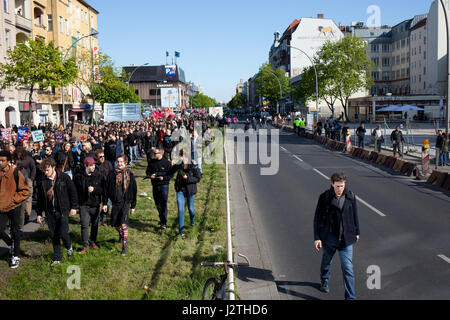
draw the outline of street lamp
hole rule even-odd
[[[72,44],[67,50],[65,56],[64,55],[62,62],[64,66],[64,64],[66,59],[71,49],[81,40],[88,37],[92,36],[96,37],[99,33],[96,31],[88,35],[84,36],[80,38],[76,41],[72,43]],[[63,125],[64,129],[66,125],[65,106],[65,102],[64,100],[65,94],[65,89],[63,86],[62,91],[62,100],[63,118]]]
[[[131,74],[127,82],[127,86],[129,89],[129,85],[132,77],[136,71],[140,68],[144,66],[148,66],[149,64],[150,63],[146,63],[142,65],[135,68]]]
[[[447,101],[445,111],[445,127],[446,133],[448,136],[449,132],[449,112],[450,106],[449,108],[450,102],[450,38],[449,23],[448,18],[447,9],[444,4],[443,0],[439,0],[443,8],[446,23],[447,37],[447,68],[448,72],[447,81]]]
[[[316,67],[311,57],[302,50],[296,47],[289,45],[286,46],[297,50],[298,50],[308,57],[307,58],[310,60],[315,72],[316,88],[316,105],[317,119],[316,118],[317,122],[319,118],[319,104],[318,85],[318,76]]]
[[[262,70],[270,73],[275,76],[275,77],[279,84],[280,88],[280,102],[283,98],[282,93],[282,88],[280,80],[279,81],[278,77],[274,72],[267,69],[262,69]],[[277,114],[279,114],[279,102],[277,102]]]

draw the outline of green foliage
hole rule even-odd
[[[78,71],[76,64],[73,58],[66,60],[63,64],[63,58],[61,52],[55,48],[53,41],[47,44],[42,40],[38,40],[29,40],[25,42],[18,43],[14,48],[10,47],[7,51],[6,64],[0,64],[0,76],[3,80],[1,84],[1,88],[14,87],[16,88],[25,87],[30,90],[30,102],[32,99],[32,94],[35,86],[39,86],[42,90],[51,87],[59,87],[68,85],[77,77]]]
[[[239,109],[244,108],[244,100],[241,93],[239,92],[238,92],[227,105],[228,108],[234,108]]]
[[[190,102],[191,108],[203,108],[207,107],[208,108],[213,107],[217,104],[216,100],[212,98],[201,93],[198,93],[196,94],[190,98],[191,100],[191,104]]]
[[[114,64],[110,57],[101,54],[99,62],[99,74],[100,82],[92,86],[91,95],[96,97],[96,98],[102,105],[106,103],[125,103],[123,102],[138,103],[141,101],[139,96],[135,92],[135,90],[132,86],[128,87],[126,82],[122,79],[128,79],[127,74],[123,73],[121,74]]]
[[[272,103],[279,101],[291,92],[291,83],[290,79],[284,70],[280,68],[274,71],[270,65],[271,64],[265,64],[260,67],[258,75],[255,80],[257,87],[256,89],[258,94]],[[281,91],[281,98],[280,95],[280,89]]]
[[[348,99],[354,94],[363,89],[369,89],[373,83],[370,71],[374,64],[368,59],[366,52],[366,43],[360,39],[356,38],[346,37],[337,42],[327,41],[314,58],[319,80],[319,98],[325,101],[332,112],[334,112],[334,103],[339,100],[344,108],[345,115],[348,121]],[[294,98],[305,103],[308,101],[315,101],[315,78],[313,66],[304,70],[300,84],[296,85],[293,91]]]

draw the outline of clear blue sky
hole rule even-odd
[[[262,64],[268,60],[268,53],[273,40],[273,33],[277,30],[283,33],[292,21],[304,17],[316,17],[317,13],[323,13],[325,17],[333,19],[337,24],[348,25],[355,21],[367,21],[370,16],[365,12],[370,5],[378,5],[381,10],[381,23],[392,26],[417,14],[428,13],[432,0],[314,0],[193,0],[189,1],[173,0],[169,1],[141,0],[86,0],[99,11],[99,41],[101,51],[111,56],[117,66],[140,65],[148,62],[152,65],[164,65],[166,60],[166,50],[170,53],[169,65],[176,50],[182,54],[177,63],[185,71],[186,79],[200,85],[204,93],[219,101],[228,102],[234,94],[236,84],[253,76]]]

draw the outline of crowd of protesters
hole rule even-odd
[[[151,117],[137,122],[102,122],[91,125],[86,138],[77,138],[73,133],[73,125],[70,121],[65,128],[48,123],[29,127],[28,135],[18,141],[18,127],[12,127],[10,139],[1,139],[0,148],[0,237],[10,248],[10,268],[19,267],[20,241],[23,236],[23,226],[30,220],[33,199],[36,203],[37,223],[48,223],[54,254],[51,268],[61,263],[62,257],[61,240],[69,259],[74,256],[74,251],[69,233],[69,216],[80,215],[82,247],[78,254],[83,254],[89,249],[100,249],[97,240],[98,228],[107,224],[107,216],[111,227],[116,227],[122,247],[122,255],[128,254],[128,229],[129,215],[135,213],[137,198],[137,181],[130,168],[139,160],[146,159],[148,163],[146,179],[150,179],[153,187],[153,196],[158,212],[161,229],[165,229],[167,222],[167,204],[169,193],[169,182],[175,176],[175,189],[178,208],[179,232],[177,237],[184,237],[184,210],[187,202],[192,227],[195,222],[194,202],[197,186],[203,176],[201,164],[203,144],[211,154],[213,138],[211,126],[217,125],[221,131],[229,122],[223,117],[214,117],[199,113],[156,118]],[[179,153],[178,163],[171,156],[173,148],[184,139],[172,139],[174,132],[184,131],[182,137],[190,137],[191,141],[182,141],[189,144],[190,154],[184,149]],[[44,141],[33,142],[31,131],[42,130]],[[64,132],[64,141],[57,141],[55,131]],[[199,139],[201,133],[203,140]]]

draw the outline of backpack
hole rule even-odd
[[[23,169],[15,168],[13,173],[16,185],[16,193],[18,190],[19,180],[18,171],[20,170],[25,179],[25,183],[28,184],[28,173],[26,169],[22,168]]]

